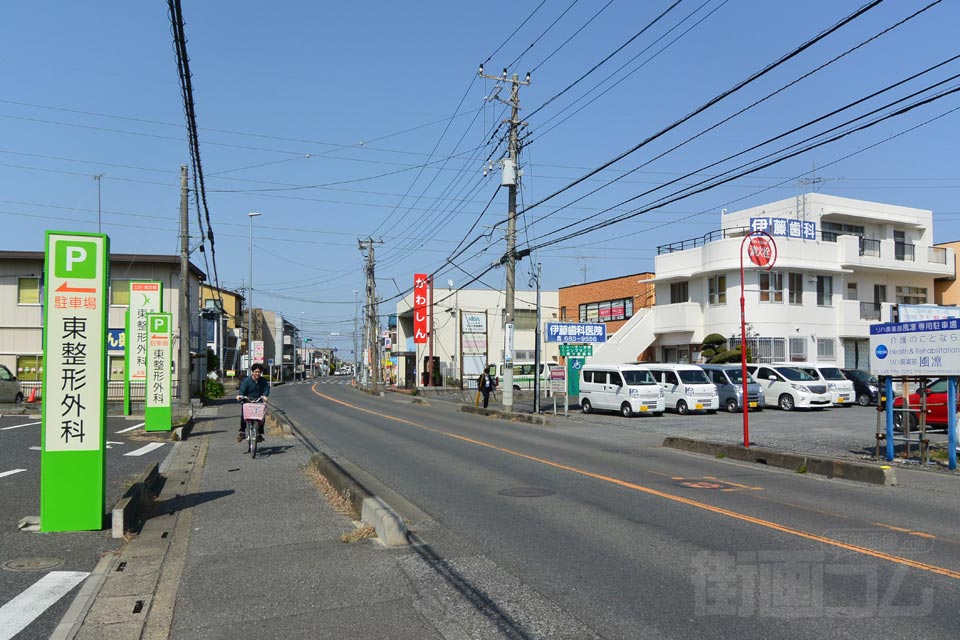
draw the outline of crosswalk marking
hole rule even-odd
[[[155,442],[146,445],[140,448],[130,452],[123,455],[127,456],[141,456],[152,451],[164,446],[165,443],[159,443]]]
[[[8,430],[20,428],[24,427],[38,425],[42,422],[38,421],[36,422],[27,423],[6,427],[0,428],[0,430]]]
[[[47,574],[27,589],[12,599],[0,608],[0,640],[9,640],[25,628],[47,609],[85,579],[90,573],[85,572],[53,571]]]
[[[136,429],[144,426],[146,424],[144,423],[140,423],[135,425],[116,432],[114,433],[120,434],[135,430]]]
[[[0,472],[0,478],[16,474],[27,470],[25,469],[14,469],[12,470],[7,471],[3,472]]]

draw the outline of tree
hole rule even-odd
[[[704,337],[701,352],[701,357],[709,363],[717,363],[716,358],[719,354],[724,353],[727,341],[721,334],[714,333]]]

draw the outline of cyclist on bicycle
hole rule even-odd
[[[238,394],[235,398],[239,401],[257,401],[266,400],[270,393],[270,386],[269,381],[262,376],[263,372],[263,365],[260,363],[254,363],[251,367],[250,376],[243,380],[238,390]],[[242,417],[241,412],[241,423],[237,441],[242,443],[245,438],[245,422]],[[262,443],[264,423],[261,421],[258,427],[258,432],[257,441]]]

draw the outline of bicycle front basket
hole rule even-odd
[[[242,414],[244,420],[263,420],[266,410],[266,404],[262,403],[257,403],[250,402],[242,404]]]

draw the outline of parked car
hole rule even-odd
[[[711,383],[703,369],[697,365],[668,363],[641,363],[642,366],[650,371],[663,390],[665,407],[682,415],[701,410],[711,413],[716,413],[719,407],[719,399],[716,386]]]
[[[835,365],[811,362],[782,362],[774,364],[781,366],[788,366],[802,370],[826,385],[830,394],[833,405],[838,406],[852,406],[855,399],[854,386]]]
[[[664,397],[660,386],[649,371],[637,365],[624,364],[622,365],[587,365],[582,368],[580,376],[580,405],[583,413],[590,413],[594,408],[607,410],[618,411],[625,417],[630,417],[636,414],[649,413],[655,416],[662,416],[664,409]]]
[[[894,399],[894,426],[899,431],[903,430],[904,420],[908,421],[909,430],[917,430],[919,426],[922,396],[926,396],[925,422],[926,428],[943,429],[948,428],[948,378],[936,378],[930,380],[908,396],[908,408],[904,411],[904,397],[900,396]],[[960,392],[958,392],[958,401],[954,411],[955,413],[960,406]]]
[[[865,371],[854,369],[841,369],[842,373],[853,383],[856,396],[856,402],[861,406],[869,406],[877,403],[879,398],[880,386],[877,377]]]
[[[732,414],[743,409],[743,382],[741,365],[727,364],[717,365],[705,364],[701,366],[712,383],[716,386],[719,399],[719,404]],[[762,410],[764,403],[764,395],[762,387],[748,374],[747,397],[748,408],[752,410]]]
[[[534,382],[536,366],[533,361],[513,361],[513,391],[530,390],[534,389]],[[552,362],[540,362],[540,380],[541,388],[549,387],[550,375],[550,370],[556,368],[562,368],[562,365]],[[488,373],[496,379],[498,386],[502,385],[504,377],[504,362],[488,365]]]
[[[814,408],[821,409],[832,405],[832,398],[826,385],[809,374],[794,367],[755,364],[747,364],[748,370],[763,388],[765,396],[765,406],[778,406],[783,410],[788,411],[798,408]]]
[[[24,399],[20,382],[10,371],[6,366],[0,364],[0,402],[8,402],[21,403]]]

